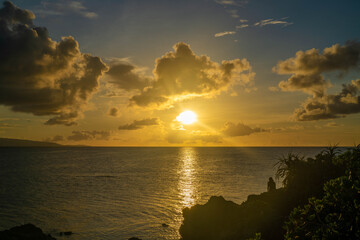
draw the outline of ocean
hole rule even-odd
[[[268,177],[274,177],[276,170],[275,164],[280,156],[285,155],[291,152],[311,157],[320,152],[324,148],[249,147],[143,147],[123,147],[115,148],[85,147],[67,148],[60,148],[0,148],[0,230],[31,222],[58,239],[79,240],[107,239],[111,240],[137,237],[146,240],[164,239],[171,240],[180,238],[178,231],[182,221],[182,209],[198,204],[204,204],[213,195],[220,196],[239,204],[246,200],[249,194],[257,194],[266,191]],[[73,236],[59,237],[58,232],[73,231]],[[278,187],[282,182],[276,181]]]

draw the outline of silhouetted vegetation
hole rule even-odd
[[[183,240],[216,239],[291,239],[359,239],[360,195],[359,180],[360,170],[360,146],[341,154],[337,147],[329,147],[312,158],[307,158],[291,153],[286,156],[281,157],[276,165],[278,169],[275,177],[282,179],[284,187],[257,195],[250,195],[246,201],[240,205],[227,201],[221,197],[213,197],[204,205],[197,205],[183,211],[184,220],[180,230]]]
[[[334,157],[334,166],[341,166],[345,167],[346,171],[345,175],[329,181],[324,185],[324,192],[323,197],[319,199],[314,197],[310,198],[305,206],[296,208],[292,211],[288,220],[285,225],[286,232],[285,239],[360,239],[360,150],[360,146],[341,155],[337,158]]]

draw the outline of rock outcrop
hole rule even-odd
[[[3,240],[57,240],[54,238],[49,234],[48,235],[44,234],[42,230],[32,224],[24,224],[26,225],[17,226],[12,228],[8,230],[0,231],[0,239]]]

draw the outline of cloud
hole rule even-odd
[[[79,131],[72,131],[72,135],[68,136],[67,139],[67,140],[74,141],[93,140],[109,140],[111,135],[111,132],[109,131],[99,131],[95,130],[91,131],[86,130],[83,130]]]
[[[216,3],[226,6],[242,6],[248,3],[250,1],[246,0],[215,0]]]
[[[271,86],[267,88],[272,92],[278,92],[280,89],[276,86]]]
[[[343,71],[347,71],[352,68],[359,67],[360,57],[360,43],[355,41],[350,41],[344,45],[336,44],[328,48],[325,48],[322,53],[317,49],[311,49],[304,52],[302,51],[298,51],[295,57],[282,61],[279,61],[277,65],[272,69],[279,74],[286,74],[309,75],[321,74],[321,73],[334,71],[338,70]]]
[[[62,1],[54,2],[45,1],[41,2],[41,3],[43,7],[42,9],[38,9],[35,11],[39,14],[44,15],[64,15],[70,13],[74,13],[83,16],[83,17],[93,19],[91,18],[96,18],[99,16],[94,12],[88,11],[86,7],[80,1],[64,0],[60,0]]]
[[[159,119],[157,118],[146,118],[148,119],[138,120],[134,120],[132,123],[119,126],[118,129],[121,130],[137,130],[143,128],[147,126],[150,126],[159,125]]]
[[[239,19],[240,24],[241,23],[245,23],[249,21],[246,19]]]
[[[176,144],[180,144],[187,143],[185,144],[204,143],[220,143],[222,142],[222,138],[218,135],[196,131],[175,130],[172,130],[167,133],[166,139],[169,143]]]
[[[240,29],[249,27],[249,25],[247,24],[242,24],[237,26],[236,25],[236,29]]]
[[[217,33],[213,36],[218,37],[222,37],[228,35],[233,35],[237,32],[233,31],[226,31],[224,32]]]
[[[81,53],[77,41],[72,37],[64,37],[58,42],[51,40],[46,28],[34,26],[32,20],[36,17],[32,12],[18,8],[10,2],[6,1],[0,11],[0,50],[1,54],[0,69],[0,104],[11,107],[12,111],[30,113],[39,116],[54,116],[45,123],[49,125],[57,124],[74,125],[76,121],[82,114],[84,107],[91,96],[98,88],[98,80],[107,68],[100,58]]]
[[[110,65],[109,71],[105,74],[109,76],[109,80],[108,81],[116,86],[121,89],[127,90],[128,91],[136,89],[139,90],[143,90],[143,88],[149,85],[151,80],[150,78],[143,75],[140,70],[133,65],[129,63],[125,63],[117,62],[119,63],[114,63]]]
[[[359,70],[360,58],[360,43],[355,41],[351,41],[342,46],[338,44],[332,46],[324,49],[322,53],[316,49],[311,49],[304,52],[299,50],[294,57],[281,61],[272,69],[279,74],[292,74],[288,80],[279,82],[279,88],[283,91],[302,91],[313,96],[305,101],[300,108],[296,109],[294,113],[294,118],[299,121],[308,121],[343,117],[348,114],[360,113],[359,98],[359,92],[360,80],[354,80],[352,83],[343,85],[342,91],[337,94],[327,94],[326,91],[331,85],[330,83],[325,81],[322,74],[324,73],[337,71],[343,74],[352,69]]]
[[[236,18],[238,18],[239,17],[238,12],[236,9],[233,9],[228,11],[229,12],[231,17]]]
[[[351,84],[344,84],[341,92],[337,94],[333,94],[321,96],[316,96],[309,98],[303,103],[301,108],[296,109],[294,112],[294,116],[296,120],[301,121],[307,121],[329,119],[338,118],[350,114],[360,113],[360,79],[356,79],[358,80],[353,80]]]
[[[264,132],[268,132],[268,130],[261,128],[255,127],[257,128],[252,128],[242,123],[240,123],[236,124],[231,122],[226,122],[225,125],[224,129],[221,131],[226,135],[231,137],[242,136],[246,136],[255,133]]]
[[[282,25],[283,27],[288,26],[294,23],[286,21],[287,17],[284,18],[279,19],[281,20],[267,19],[265,19],[255,23],[254,26],[257,26],[262,27],[268,25]]]
[[[45,139],[45,141],[50,142],[55,142],[64,141],[65,140],[63,136],[59,135],[58,135],[54,136],[55,137]]]
[[[337,127],[340,125],[338,123],[334,122],[330,122],[325,125],[327,127]]]
[[[325,81],[322,75],[318,74],[313,74],[315,75],[293,75],[286,81],[282,81],[278,84],[279,88],[283,91],[303,91],[307,93],[312,94],[316,96],[323,96],[325,92],[326,89],[330,84]]]
[[[116,117],[118,115],[119,109],[115,107],[111,108],[109,111],[109,115],[112,116]]]
[[[187,44],[181,42],[174,45],[174,50],[157,59],[155,67],[153,71],[154,77],[154,81],[138,95],[133,96],[131,99],[133,105],[145,107],[169,107],[176,102],[195,97],[213,97],[226,90],[231,86],[235,84],[240,84],[246,87],[251,85],[255,74],[251,71],[251,67],[249,63],[246,59],[238,59],[227,61],[222,61],[221,64],[211,61],[210,58],[204,55],[200,56],[195,55]]]

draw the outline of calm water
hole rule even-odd
[[[127,239],[134,236],[144,239],[179,239],[178,231],[182,220],[182,209],[198,203],[204,204],[212,195],[220,195],[237,203],[243,202],[249,194],[256,194],[266,191],[267,179],[275,173],[274,165],[278,157],[291,151],[311,156],[319,152],[322,148],[0,148],[0,230],[30,222],[61,239],[56,233],[60,231],[71,231],[76,233],[65,239]],[[161,227],[164,222],[170,227]]]

